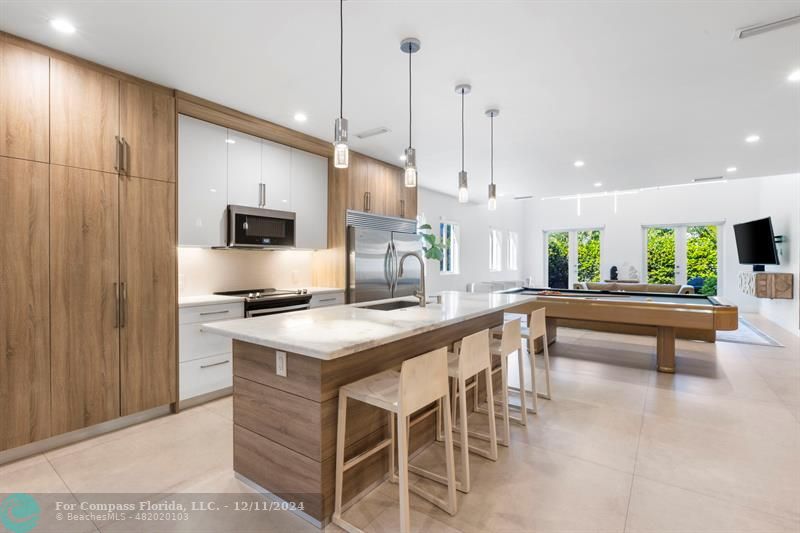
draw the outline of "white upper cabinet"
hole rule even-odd
[[[295,228],[296,248],[321,249],[327,248],[328,159],[307,152],[291,149],[291,196],[293,203],[293,208],[296,213]]]
[[[186,116],[180,114],[178,123],[179,175],[178,185],[179,193],[179,244],[189,246],[223,246],[226,242],[226,229],[225,218],[227,203],[226,195],[227,183],[227,129],[222,127]]]
[[[291,179],[291,168],[292,148],[264,140],[261,145],[261,181],[264,185],[266,198],[263,208],[287,211],[293,211]]]
[[[263,207],[263,203],[265,194],[261,179],[262,165],[262,158],[261,139],[229,129],[227,133],[227,140],[228,160],[227,164],[228,190],[227,194],[228,204],[252,207]]]

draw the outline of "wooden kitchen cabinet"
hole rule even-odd
[[[125,149],[124,172],[128,176],[148,178],[175,182],[175,101],[171,91],[149,87],[123,80],[120,84],[119,105],[120,135],[123,140]]]
[[[118,304],[119,292],[119,176],[115,174],[50,165],[50,287],[52,434],[58,434],[86,427],[118,417],[120,396]]]
[[[404,182],[404,174],[403,170],[399,170],[399,181],[401,189],[401,211],[399,216],[409,219],[415,219],[417,215],[418,203],[417,197],[418,191],[418,187],[405,187]]]
[[[52,164],[106,172],[117,172],[120,156],[116,139],[119,135],[119,79],[102,72],[56,58],[50,58],[50,155]]]
[[[350,160],[350,165],[347,171],[347,208],[381,215],[410,218],[416,218],[416,188],[406,190],[404,186],[402,169],[356,153],[351,153]]]
[[[49,57],[42,54],[0,41],[0,156],[4,156],[44,162],[49,162]]]
[[[121,362],[120,372],[122,416],[172,403],[177,401],[176,380],[176,300],[177,296],[176,275],[175,185],[161,181],[126,177],[122,177],[120,213],[120,261],[122,290],[121,319]]]
[[[0,450],[16,447],[50,436],[50,405],[49,240],[48,236],[49,218],[48,204],[49,172],[47,164],[0,157],[0,210],[3,214],[3,230],[0,234],[0,285],[2,292],[0,299],[0,398],[3,402],[0,428]]]

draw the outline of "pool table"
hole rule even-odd
[[[527,314],[542,307],[546,308],[548,343],[556,341],[557,326],[582,328],[621,333],[656,335],[657,371],[675,373],[675,340],[677,336],[714,342],[717,330],[734,330],[738,328],[738,308],[712,296],[633,292],[524,288],[509,289],[503,292],[536,296],[536,300],[531,300],[506,311]]]

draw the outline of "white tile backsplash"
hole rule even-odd
[[[192,296],[212,293],[217,291],[269,287],[287,288],[292,287],[310,287],[312,279],[311,266],[313,251],[277,251],[215,250],[200,248],[178,247],[179,280],[179,296]]]

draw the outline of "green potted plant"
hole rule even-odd
[[[424,224],[419,227],[419,233],[422,237],[423,241],[423,248],[426,258],[429,259],[439,261],[443,260],[445,251],[450,248],[450,240],[438,238],[432,231],[432,228],[430,224]]]

